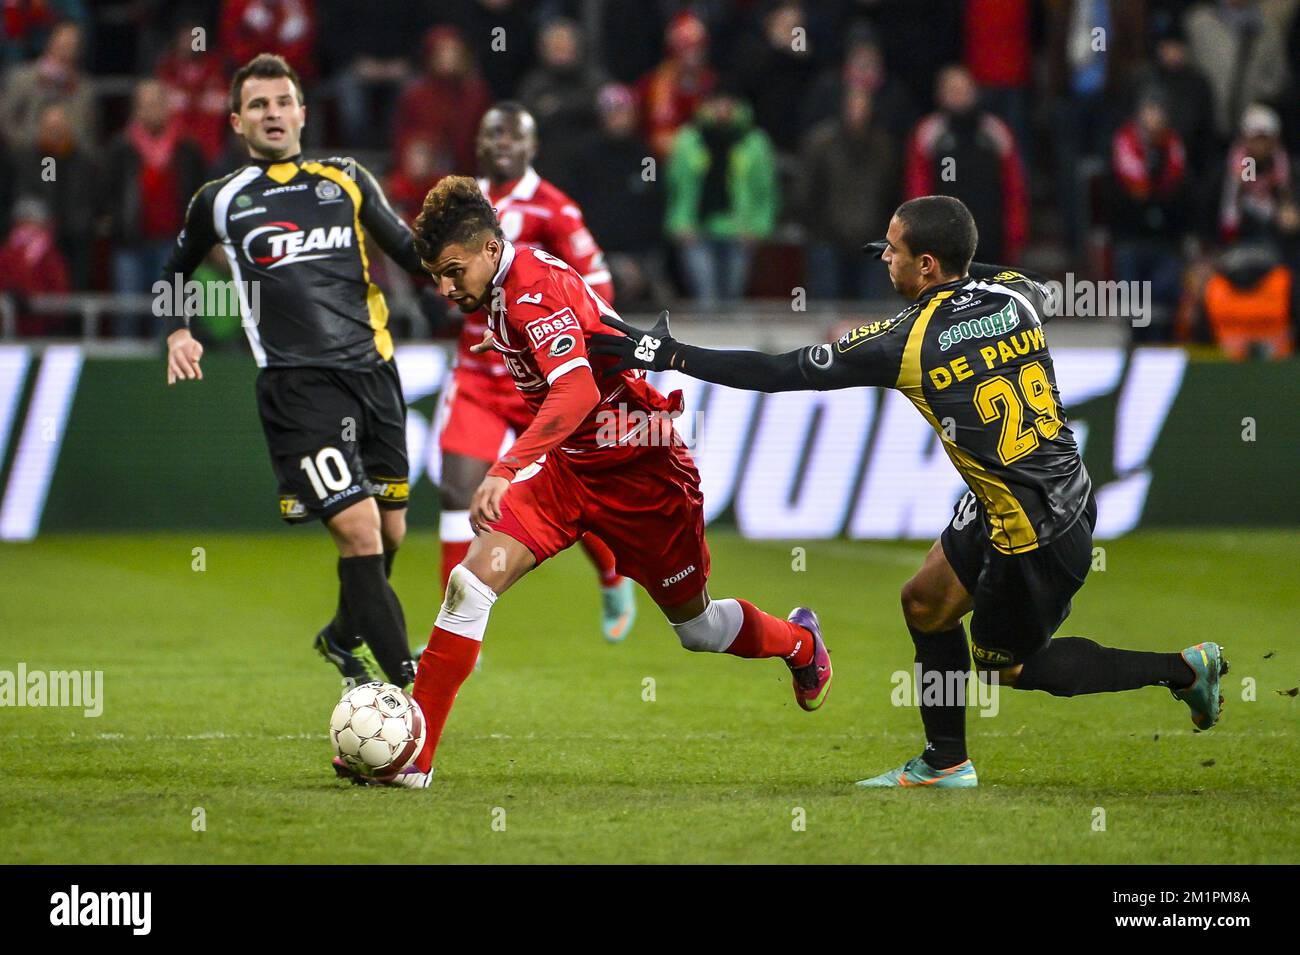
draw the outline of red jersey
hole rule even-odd
[[[494,187],[485,179],[479,179],[479,186],[495,208],[505,239],[521,248],[540,248],[567,263],[607,302],[613,302],[612,280],[602,252],[586,226],[580,209],[566,194],[542,178],[530,167],[519,180]],[[505,380],[510,374],[499,355],[492,351],[474,355],[469,349],[480,342],[488,326],[485,310],[479,310],[465,317],[458,348],[456,367]]]
[[[667,429],[669,417],[681,411],[680,391],[667,399],[647,382],[643,371],[608,372],[616,358],[589,356],[586,342],[588,334],[612,332],[603,322],[603,316],[617,314],[569,265],[544,251],[506,244],[496,276],[488,323],[494,337],[494,344],[529,410],[536,416],[555,381],[582,368],[594,376],[600,399],[575,430],[559,442],[557,450],[576,465],[606,466],[626,459],[628,452],[650,441],[644,440],[652,428]]]

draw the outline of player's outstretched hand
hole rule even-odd
[[[484,334],[482,341],[469,347],[472,354],[479,354],[493,349],[494,335],[491,330],[486,330]]]
[[[187,329],[179,329],[171,334],[168,338],[167,385],[173,385],[179,380],[202,380],[203,376],[199,363],[203,353],[203,345],[195,340]]]
[[[488,525],[501,519],[501,502],[510,486],[510,482],[504,477],[489,475],[481,483],[473,495],[469,511],[471,527],[477,536],[490,530]]]
[[[589,351],[595,354],[612,355],[620,359],[612,370],[643,369],[660,371],[672,368],[674,359],[680,343],[671,337],[669,326],[669,310],[664,310],[660,314],[654,327],[648,331],[641,330],[615,317],[607,316],[602,319],[605,324],[624,332],[623,336],[599,334],[589,335]]]

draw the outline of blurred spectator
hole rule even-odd
[[[387,149],[392,141],[394,106],[404,86],[413,75],[412,59],[420,50],[420,40],[432,23],[432,6],[405,0],[364,0],[364,15],[359,15],[357,0],[330,0],[320,4],[320,53],[337,105],[343,143],[347,149]]]
[[[963,12],[966,0],[927,0],[922,4],[877,0],[865,4],[881,42],[890,72],[898,77],[923,109],[934,92],[938,72],[943,66],[961,60],[961,52]]]
[[[111,234],[113,290],[125,294],[149,294],[182,225],[187,202],[203,183],[204,158],[196,145],[181,135],[181,119],[170,112],[167,89],[157,80],[144,80],[136,86],[131,121],[108,151],[101,202]],[[162,321],[155,316],[120,314],[112,319],[112,334],[117,337],[136,337],[157,333]]]
[[[1209,160],[1213,158],[1214,125],[1213,96],[1209,83],[1199,69],[1192,63],[1185,38],[1175,22],[1155,39],[1154,57],[1148,68],[1137,77],[1134,86],[1139,91],[1157,89],[1162,96],[1169,123],[1178,134],[1187,149],[1189,166],[1197,172],[1204,172]]]
[[[432,143],[423,138],[415,137],[408,139],[397,166],[384,183],[384,192],[390,203],[406,221],[413,220],[421,210],[425,196],[442,177],[453,171],[439,162],[441,158]]]
[[[68,115],[72,136],[88,148],[93,145],[96,120],[92,90],[79,68],[82,46],[82,29],[74,23],[64,21],[52,30],[43,53],[34,62],[13,66],[5,77],[3,100],[0,104],[0,127],[12,148],[29,147],[35,142],[42,113],[49,104],[59,103]]]
[[[194,49],[193,24],[184,23],[174,31],[170,47],[158,62],[155,75],[166,87],[169,97],[169,107],[179,121],[182,135],[196,143],[209,163],[216,160],[222,150],[230,111],[228,103],[229,72],[224,58],[216,52]]]
[[[801,121],[807,94],[816,77],[818,65],[812,57],[802,3],[784,0],[771,8],[762,19],[762,35],[748,37],[739,46],[735,62],[735,75],[739,90],[753,106],[756,123],[770,135],[778,151],[787,152],[796,150],[803,128]]]
[[[314,5],[306,0],[223,0],[220,15],[219,35],[221,48],[237,68],[262,52],[279,54],[285,57],[305,82],[315,78],[317,71],[313,50],[315,35]]]
[[[1103,182],[1112,137],[1131,101],[1134,75],[1142,68],[1144,54],[1143,5],[1132,0],[1052,0],[1046,5],[1047,74],[1057,195],[1067,245],[1075,254],[1081,250],[1085,233],[1091,223],[1090,206],[1092,181]]]
[[[1280,261],[1277,251],[1270,244],[1247,242],[1229,248],[1221,256],[1201,296],[1197,329],[1198,340],[1215,342],[1227,356],[1235,360],[1251,358],[1281,358],[1290,355],[1294,350],[1296,321],[1293,271]]]
[[[662,232],[665,211],[660,189],[648,170],[649,147],[640,134],[634,93],[628,86],[610,83],[601,89],[597,99],[599,127],[582,139],[566,181],[558,183],[583,209],[587,226],[605,252],[620,305],[650,301],[657,305],[667,298]]]
[[[1119,129],[1114,138],[1112,156],[1115,183],[1112,224],[1116,278],[1123,282],[1150,282],[1151,322],[1145,329],[1134,328],[1134,339],[1164,341],[1171,337],[1172,318],[1181,290],[1181,237],[1186,230],[1187,166],[1184,143],[1170,124],[1162,95],[1152,90],[1139,103],[1134,117]]]
[[[886,269],[862,252],[862,246],[879,235],[897,203],[899,180],[897,143],[888,131],[873,122],[873,97],[864,89],[850,87],[843,92],[841,117],[827,120],[812,129],[805,139],[801,153],[799,208],[807,234],[808,294],[818,301],[887,296],[890,288]]]
[[[538,44],[539,64],[524,77],[518,97],[537,120],[539,139],[547,143],[548,156],[554,160],[557,150],[562,158],[551,163],[556,166],[572,157],[574,143],[579,136],[591,130],[595,121],[595,101],[600,82],[585,68],[584,38],[576,23],[566,18],[555,18],[542,29]]]
[[[850,89],[862,90],[870,95],[872,102],[872,123],[887,130],[899,142],[904,142],[920,115],[908,90],[895,76],[887,72],[879,42],[873,30],[866,23],[858,23],[851,29],[843,62],[824,70],[812,86],[803,108],[805,129],[810,129],[822,121],[839,117],[842,111],[842,96]]]
[[[470,52],[490,90],[493,99],[513,99],[522,78],[532,65],[535,42],[532,3],[521,0],[439,0],[434,6],[436,22],[455,26],[468,45]]]
[[[0,18],[0,67],[16,64],[35,57],[45,48],[51,31],[60,21],[71,20],[84,25],[87,17],[81,0],[5,0]]]
[[[45,203],[61,251],[68,264],[71,280],[75,288],[89,288],[92,253],[92,236],[97,169],[91,151],[78,143],[67,107],[58,101],[48,103],[39,114],[35,143],[25,148],[14,150],[12,158],[13,191],[15,195],[37,197]]]
[[[434,151],[433,166],[443,174],[450,172],[469,174],[476,168],[475,145],[478,123],[491,104],[491,92],[477,70],[462,36],[453,26],[436,26],[427,31],[424,40],[425,74],[411,81],[401,95],[396,116],[395,156],[401,161],[412,139],[420,139],[431,145]]]
[[[1292,198],[1290,162],[1281,140],[1281,124],[1275,111],[1259,103],[1247,108],[1241,124],[1241,134],[1229,151],[1224,178],[1219,224],[1222,238],[1229,242],[1241,238],[1272,238],[1277,235],[1278,217],[1285,203]]]
[[[673,18],[666,31],[667,58],[638,81],[637,91],[644,132],[654,154],[662,159],[671,153],[677,130],[694,115],[705,97],[712,91],[717,82],[717,76],[708,64],[708,34],[702,21],[692,13],[682,12]]]
[[[772,233],[779,204],[773,146],[765,133],[754,125],[749,105],[722,89],[711,94],[700,107],[693,121],[679,130],[667,168],[668,205],[665,223],[669,237],[677,244],[690,295],[707,308],[739,299],[746,291],[755,245]]]
[[[1013,264],[1018,261],[1028,234],[1028,200],[1023,163],[1010,130],[1002,120],[978,107],[978,90],[968,70],[955,64],[942,70],[937,81],[937,111],[922,119],[913,132],[907,149],[904,185],[905,200],[934,193],[959,197],[969,208],[979,226],[979,244],[976,255],[980,261]]]
[[[1220,141],[1227,141],[1232,135],[1249,103],[1271,98],[1281,91],[1286,79],[1285,47],[1280,25],[1266,16],[1258,0],[1219,0],[1198,4],[1186,13],[1185,28],[1193,61],[1209,81],[1214,94],[1215,128]]]
[[[1020,151],[1027,155],[1032,145],[1029,130],[1029,86],[1032,74],[1031,17],[1029,0],[970,0],[965,4],[963,30],[964,47],[963,61],[981,90],[982,104],[1005,121],[1014,134]]]
[[[636,0],[605,0],[600,6],[600,25],[595,52],[601,59],[603,69],[619,82],[632,85],[641,76],[655,66],[662,54],[662,42],[666,20],[662,4]]]
[[[25,196],[14,205],[13,225],[0,248],[0,294],[9,293],[15,300],[17,315],[16,333],[20,336],[76,334],[70,317],[33,313],[25,302],[28,296],[44,293],[67,293],[71,288],[67,265],[57,245],[54,228],[48,208],[42,200]]]

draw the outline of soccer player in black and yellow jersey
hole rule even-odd
[[[981,678],[1022,689],[1040,689],[1061,697],[1162,685],[1187,704],[1198,731],[1216,724],[1222,703],[1218,683],[1228,667],[1218,644],[1206,642],[1175,653],[1142,652],[1104,647],[1084,637],[1054,638],[1091,566],[1096,500],[1062,405],[1043,328],[1049,305],[1050,287],[1015,269],[971,263],[978,240],[976,225],[965,205],[952,197],[930,196],[907,201],[893,215],[884,242],[872,244],[888,266],[892,285],[912,302],[893,318],[858,327],[837,340],[778,355],[698,348],[672,339],[665,314],[649,333],[607,319],[630,337],[603,336],[593,350],[621,356],[621,366],[675,371],[718,384],[766,392],[877,386],[901,390],[930,424],[970,490],[956,505],[953,519],[901,593],[903,615],[914,644],[922,686],[962,687],[972,654]],[[973,788],[978,778],[966,751],[964,694],[920,694],[926,750],[902,766],[858,784],[869,787]],[[962,618],[970,615],[970,650]]]
[[[412,274],[424,274],[409,228],[391,208],[371,174],[350,158],[304,159],[299,144],[307,113],[298,76],[282,57],[263,53],[235,72],[231,88],[231,126],[247,143],[251,161],[223,178],[204,184],[190,201],[183,229],[161,276],[167,284],[189,276],[216,244],[222,247],[235,282],[249,344],[260,370],[257,381],[258,408],[279,488],[281,517],[290,522],[318,519],[325,523],[338,550],[339,605],[334,619],[316,636],[315,647],[352,683],[375,679],[375,659],[389,681],[403,687],[415,679],[401,605],[387,579],[404,534],[409,483],[405,430],[406,413],[383,293],[371,280],[367,239]],[[191,336],[184,310],[172,309],[167,322],[168,383],[201,379],[202,345]]]

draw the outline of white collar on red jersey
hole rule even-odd
[[[503,250],[498,269],[492,280],[492,286],[497,287],[502,285],[505,276],[512,264],[515,256],[515,247],[511,241],[505,240]]]
[[[540,175],[530,165],[508,194],[499,201],[503,203],[509,200],[527,201],[532,199],[536,193],[542,181]],[[487,178],[478,179],[480,189],[484,195],[490,197],[491,184]]]

